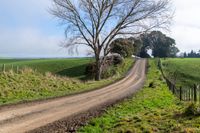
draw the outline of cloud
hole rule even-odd
[[[193,50],[197,50],[196,51],[200,49],[200,37],[199,39],[200,32],[200,28],[198,28],[190,26],[186,26],[180,25],[181,26],[177,26],[173,28],[172,36],[175,38],[176,38],[177,45],[183,53],[183,51],[185,51],[189,52],[189,51],[193,49]]]
[[[199,36],[200,32],[200,17],[197,17],[197,15],[200,11],[199,4],[200,6],[200,1],[198,0],[173,0],[174,5],[176,8],[176,10],[174,18],[174,23],[172,27],[170,35],[176,40],[178,46],[182,52],[186,51],[190,51],[191,49],[195,50],[199,50],[200,48],[200,40]]]
[[[57,56],[62,56],[67,55],[64,51],[60,50],[60,47],[58,46],[59,42],[63,39],[62,36],[51,36],[43,34],[42,32],[36,29],[29,28],[25,28],[23,29],[15,30],[15,31],[11,29],[1,30],[0,33],[1,38],[0,39],[0,47],[1,45],[0,54],[2,56],[18,56],[16,57],[29,56],[40,57],[44,55],[44,56],[48,56],[52,57],[56,55]]]
[[[5,29],[7,30],[1,30],[0,33],[1,38],[0,39],[0,45],[1,47],[0,52],[0,56],[7,57],[66,57],[70,56],[68,53],[67,49],[65,49],[59,46],[60,42],[60,41],[64,40],[63,36],[55,35],[51,36],[43,34],[40,30],[29,28],[25,28],[25,29],[14,30],[16,31],[11,30]],[[73,55],[76,56],[84,55],[86,54],[83,49],[81,50],[80,51],[80,55]]]
[[[19,0],[15,1],[11,0],[2,0],[0,6],[0,21],[1,19],[0,28],[0,56],[7,57],[65,57],[70,56],[67,51],[59,46],[60,42],[64,40],[64,31],[63,27],[58,27],[58,23],[48,11],[51,6],[51,0],[44,0],[40,1],[30,0]],[[85,56],[84,48],[81,47],[79,51],[80,51],[80,55],[73,55],[76,56]]]

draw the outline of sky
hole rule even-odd
[[[51,0],[42,0],[38,1],[34,0],[1,0],[0,7],[0,57],[71,57],[67,50],[60,47],[60,43],[64,40],[64,27],[61,26],[56,18],[52,16],[49,12],[52,2]],[[199,15],[200,11],[199,4],[200,6],[200,0],[172,0],[175,11],[174,17],[170,32],[166,32],[166,34],[175,39],[178,47],[182,52],[186,51],[188,52],[192,49],[200,49],[200,19]],[[81,47],[78,54],[72,56],[86,56],[87,52],[85,47]]]

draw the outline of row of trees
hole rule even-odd
[[[197,52],[194,51],[194,50],[190,50],[192,51],[188,53],[184,52],[182,56],[185,58],[200,58],[200,50]]]
[[[144,34],[142,34],[137,38],[132,38],[134,37],[124,39],[122,38],[117,39],[111,43],[111,52],[113,53],[117,53],[123,56],[124,57],[128,57],[132,55],[136,55],[141,57],[148,58],[152,56],[157,57],[163,58],[164,57],[176,57],[176,56],[179,51],[179,50],[176,46],[175,40],[167,36],[161,32],[159,31],[152,31],[152,32]],[[151,50],[152,52],[152,54],[151,54],[147,51]]]
[[[152,56],[154,57],[161,57],[159,58],[168,57],[176,57],[176,56],[179,51],[180,50],[176,47],[176,43],[174,39],[167,36],[161,32],[159,31],[154,31],[148,34],[143,34],[141,35],[141,39],[143,44],[140,55],[142,57],[147,57],[151,56],[147,52],[148,50],[152,50]]]

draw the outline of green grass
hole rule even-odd
[[[189,86],[193,86],[195,84],[200,84],[200,59],[191,59],[185,58],[187,59],[170,59],[162,60],[162,63],[164,72],[169,78],[174,79],[174,72],[178,73],[177,74],[177,85]]]
[[[52,97],[63,96],[76,93],[94,89],[107,85],[123,77],[125,73],[129,70],[133,63],[133,59],[126,59],[124,63],[118,66],[116,69],[120,72],[114,76],[104,80],[98,81],[85,81],[85,82],[74,78],[70,78],[62,76],[56,75],[46,72],[45,74],[37,72],[31,69],[24,69],[18,73],[11,71],[3,73],[0,73],[0,105],[12,103],[16,103],[24,101],[28,101],[42,99],[50,98]],[[75,65],[77,60],[77,66],[78,66],[85,63],[90,61],[90,59],[69,59],[67,60],[59,60],[61,61],[55,60],[54,64],[55,62],[59,63],[57,65],[62,62],[66,66],[67,62],[72,64],[69,64],[69,66],[77,67]],[[52,67],[52,66],[48,64],[52,64],[54,68],[56,66],[52,63],[52,60],[47,60],[45,66],[45,61],[43,60],[39,61],[38,60],[34,61],[24,61],[25,63],[23,64],[27,64],[32,63],[31,66],[42,63],[40,67],[38,65],[37,68],[43,67],[41,68],[43,69],[47,66]],[[77,70],[78,68],[74,71],[83,71],[81,70]],[[78,69],[84,69],[84,67],[82,67]],[[76,72],[70,71],[74,74]]]
[[[5,64],[6,66],[6,70],[8,70],[12,68],[16,71],[18,65],[19,69],[22,69],[26,67],[36,70],[41,73],[50,72],[54,74],[65,76],[69,77],[82,79],[85,78],[85,73],[84,75],[85,69],[85,68],[87,65],[89,63],[93,61],[93,59],[89,58],[80,58],[76,59],[0,59],[0,66],[2,71],[2,65]]]
[[[150,62],[150,68],[148,74],[146,83],[143,89],[139,91],[130,99],[128,99],[121,103],[113,107],[108,109],[105,114],[100,117],[92,119],[85,127],[80,128],[78,132],[83,133],[152,133],[156,132],[163,133],[168,133],[170,132],[175,133],[200,132],[200,117],[184,116],[185,104],[178,101],[168,89],[163,79],[162,79],[160,71],[157,68],[157,64],[152,59]],[[150,84],[153,84],[153,87],[149,87]]]
[[[13,62],[24,61],[27,59],[0,59],[0,64],[15,63]]]

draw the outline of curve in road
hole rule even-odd
[[[89,92],[66,97],[59,98],[52,100],[43,101],[39,103],[28,104],[24,104],[17,106],[3,107],[0,111],[0,133],[18,133],[27,132],[54,122],[63,118],[66,118],[71,116],[88,110],[95,107],[99,106],[108,102],[118,100],[124,98],[139,89],[143,86],[145,79],[146,61],[145,59],[141,59],[136,62],[134,66],[126,77],[118,82],[98,90],[96,90]]]

